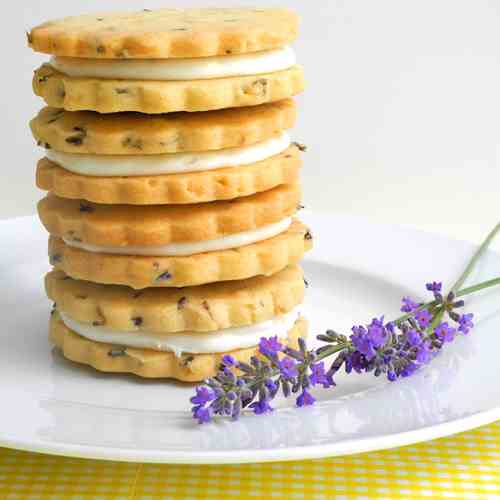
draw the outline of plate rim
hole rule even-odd
[[[304,460],[343,456],[376,451],[411,445],[448,436],[490,424],[500,419],[500,406],[452,420],[393,434],[381,434],[369,437],[348,439],[342,441],[309,445],[259,449],[253,449],[250,455],[246,450],[192,451],[157,449],[140,449],[111,446],[88,445],[35,440],[11,439],[3,435],[3,429],[0,428],[0,446],[23,451],[69,457],[109,461],[177,464],[238,464]],[[374,227],[383,227],[390,230],[424,234],[431,238],[436,238],[455,244],[468,244],[475,248],[475,244],[467,240],[452,238],[445,235],[404,225],[373,222],[370,218],[346,213],[331,213],[323,211],[303,210],[307,217],[320,218],[341,218],[355,220]],[[37,220],[37,215],[28,215],[0,220],[0,226],[22,220]],[[499,255],[494,249],[489,252]],[[310,411],[306,408],[297,411]]]
[[[385,434],[374,437],[348,440],[337,443],[269,449],[253,450],[251,458],[246,450],[237,450],[210,452],[192,452],[156,450],[137,450],[130,448],[121,448],[68,444],[47,445],[40,443],[29,443],[17,440],[6,440],[0,434],[0,446],[23,451],[67,457],[109,461],[195,465],[210,464],[238,464],[283,462],[329,458],[392,449],[446,437],[490,424],[500,419],[500,407],[439,424],[394,434]]]

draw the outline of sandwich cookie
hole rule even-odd
[[[299,185],[283,185],[268,191],[247,197],[196,205],[137,206],[132,209],[126,205],[101,205],[60,198],[50,195],[40,201],[38,207],[40,219],[50,234],[49,253],[51,263],[75,278],[105,283],[123,284],[135,288],[188,286],[222,280],[236,280],[258,275],[269,275],[290,264],[296,263],[312,245],[312,236],[306,227],[292,218],[300,201]]]
[[[173,204],[196,203],[246,196],[283,184],[296,182],[301,164],[299,145],[292,143],[286,130],[294,124],[296,112],[292,99],[253,107],[202,113],[182,113],[149,117],[139,114],[105,115],[89,112],[71,112],[45,107],[31,122],[31,128],[37,143],[46,148],[46,157],[37,164],[37,186],[65,198],[84,199],[98,203],[115,204]]]
[[[248,8],[234,9],[221,8],[217,9],[164,9],[122,14],[87,15],[68,18],[43,24],[33,29],[28,35],[28,43],[36,51],[52,54],[52,58],[34,73],[33,90],[50,105],[70,110],[92,110],[104,113],[135,111],[149,114],[182,111],[203,111],[233,107],[249,106],[276,101],[293,96],[303,90],[304,80],[302,68],[296,64],[294,53],[289,44],[295,39],[298,29],[298,18],[291,10],[281,8],[257,9]]]
[[[72,279],[60,271],[52,271],[45,277],[47,296],[56,303],[50,322],[50,339],[60,347],[67,358],[93,366],[102,371],[132,372],[144,377],[173,377],[180,380],[193,381],[201,380],[215,373],[223,355],[229,354],[246,361],[257,352],[257,346],[261,337],[277,336],[284,342],[295,344],[298,337],[306,335],[306,324],[299,313],[304,294],[303,271],[297,266],[290,266],[272,276],[178,289],[150,288],[138,292],[123,286],[103,285]]]

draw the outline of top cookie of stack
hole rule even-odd
[[[203,111],[242,106],[252,106],[288,98],[303,90],[304,82],[302,68],[295,64],[295,55],[288,45],[297,36],[299,18],[292,11],[282,8],[252,9],[219,8],[215,9],[164,9],[131,13],[93,14],[47,22],[33,29],[28,35],[28,43],[34,50],[54,55],[50,61],[34,72],[33,90],[51,106],[73,111],[90,110],[106,113],[126,111],[136,111],[149,114],[182,111]]]

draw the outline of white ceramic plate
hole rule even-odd
[[[236,463],[310,458],[354,453],[414,443],[466,430],[500,418],[500,385],[498,381],[498,354],[500,350],[500,290],[491,290],[469,300],[467,309],[476,313],[477,326],[469,337],[459,339],[428,366],[412,378],[393,383],[367,375],[337,376],[337,389],[315,391],[320,403],[311,408],[295,409],[292,401],[280,401],[277,410],[270,416],[246,416],[236,423],[220,422],[200,427],[191,419],[188,400],[194,389],[190,386],[162,381],[147,381],[132,376],[106,375],[64,360],[47,342],[47,323],[50,306],[43,292],[42,277],[48,269],[46,254],[46,235],[35,218],[28,217],[0,222],[0,273],[2,288],[0,311],[3,339],[0,355],[0,392],[3,402],[0,414],[0,445],[21,449],[74,456],[133,461],[183,463]],[[389,320],[397,315],[401,296],[409,294],[422,299],[424,295],[424,284],[430,280],[444,280],[449,285],[461,271],[472,250],[472,245],[398,227],[376,226],[355,217],[309,214],[302,217],[314,229],[316,248],[304,262],[309,287],[306,309],[314,336],[329,327],[348,332],[353,323],[363,323],[384,312]],[[500,255],[490,252],[485,256],[471,282],[500,275]]]

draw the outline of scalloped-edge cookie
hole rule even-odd
[[[50,234],[80,243],[102,246],[120,247],[135,246],[158,246],[178,242],[194,242],[210,240],[240,232],[253,230],[278,222],[295,213],[299,204],[301,195],[299,184],[280,185],[271,190],[245,197],[227,201],[219,201],[190,205],[105,205],[60,198],[50,194],[38,202],[38,213],[43,224]]]
[[[149,288],[139,291],[125,286],[98,284],[70,278],[61,271],[50,271],[45,278],[45,286],[48,297],[57,304],[57,308],[75,320],[116,330],[127,331],[175,332],[192,331],[215,331],[225,328],[249,325],[267,320],[290,311],[302,302],[305,288],[302,269],[294,264],[271,276],[259,276],[243,280],[221,282],[182,288]]]
[[[160,58],[186,58],[249,53],[277,48],[292,42],[297,36],[299,21],[297,14],[287,8],[190,8],[186,9],[145,9],[134,12],[95,13],[63,18],[46,22],[32,29],[28,34],[28,44],[34,51],[62,56],[93,58],[139,58],[143,59]]]
[[[133,111],[149,114],[156,114],[183,111],[196,112],[257,105],[277,101],[295,96],[303,90],[305,85],[302,66],[296,65],[283,70],[255,75],[181,81],[165,81],[127,80],[71,77],[57,71],[48,64],[43,64],[33,75],[33,91],[50,106],[71,111],[90,110],[102,113],[111,113]]]
[[[61,198],[80,199],[103,204],[125,204],[144,205],[167,204],[189,204],[225,200],[252,195],[259,192],[266,191],[283,184],[292,184],[298,181],[301,162],[298,146],[292,145],[281,153],[261,161],[243,166],[223,168],[198,172],[159,175],[119,177],[99,177],[82,175],[71,172],[44,157],[37,163],[36,182],[39,188],[53,193]]]
[[[187,256],[165,257],[133,256],[89,252],[65,244],[61,238],[49,237],[49,258],[55,268],[63,271],[72,278],[106,284],[124,285],[137,289],[152,287],[180,287],[200,285],[213,282],[245,279],[260,275],[269,276],[283,269],[289,265],[297,264],[306,252],[312,248],[312,235],[306,226],[295,219],[287,231],[269,239],[234,249],[209,252]]]
[[[138,155],[205,151],[247,146],[268,139],[282,131],[293,127],[297,114],[296,105],[292,99],[286,99],[278,102],[243,108],[226,109],[201,113],[190,113],[184,112],[146,116],[138,113],[100,114],[89,111],[77,111],[73,112],[44,106],[29,124],[33,135],[40,145],[62,152],[109,155]]]
[[[49,335],[50,341],[60,349],[65,358],[73,361],[91,366],[100,371],[105,372],[132,373],[145,378],[172,378],[187,382],[196,382],[215,375],[224,355],[229,354],[239,361],[248,362],[251,357],[258,354],[257,348],[241,349],[225,353],[209,354],[185,354],[181,357],[176,357],[172,352],[162,352],[144,349],[128,348],[120,350],[120,355],[115,355],[114,345],[92,341],[77,334],[68,328],[60,319],[58,314],[55,310],[50,318]],[[299,336],[305,338],[307,334],[307,321],[301,317],[296,322],[288,334],[287,344],[296,349]]]

